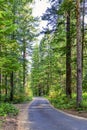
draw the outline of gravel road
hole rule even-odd
[[[34,98],[34,99],[30,105],[28,113],[29,126],[30,127],[26,129],[29,130],[87,130],[87,120],[79,118],[76,118],[63,113],[55,109],[49,104],[48,100],[47,100],[43,98]]]

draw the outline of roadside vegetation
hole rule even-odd
[[[12,116],[16,116],[17,115],[19,111],[14,105],[7,103],[1,103],[0,108],[0,116],[2,116],[6,117],[7,115]]]
[[[49,97],[47,97],[50,102],[51,102],[53,106],[59,109],[64,110],[69,110],[81,112],[87,112],[87,93],[83,93],[83,100],[81,105],[78,109],[78,107],[76,107],[76,94],[74,94],[72,95],[72,99],[69,99],[65,96],[67,95],[62,94],[58,96],[58,93],[54,92],[50,93]]]

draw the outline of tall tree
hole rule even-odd
[[[71,98],[71,90],[72,92],[71,87],[71,46],[72,42],[71,31],[71,14],[73,7],[73,2],[71,1],[64,0],[61,7],[65,13],[66,17],[66,96],[69,98]]]
[[[71,98],[71,42],[70,29],[70,14],[71,14],[70,10],[68,11],[67,12],[67,16],[66,20],[67,18],[66,22],[67,20],[66,25],[66,32],[67,30],[66,34],[67,32],[66,37],[66,93],[67,97]]]
[[[18,42],[21,48],[21,52],[22,56],[21,59],[22,59],[23,75],[23,79],[22,77],[23,81],[23,86],[24,88],[26,84],[27,70],[27,62],[28,64],[27,60],[28,62],[26,55],[29,56],[27,55],[31,55],[32,49],[32,42],[34,39],[35,34],[36,30],[35,27],[35,23],[37,22],[35,18],[33,18],[32,14],[32,10],[29,3],[28,2],[28,5],[26,1],[25,4],[23,2],[20,6],[20,10],[18,16],[19,14],[18,21],[19,29],[17,31],[18,37],[17,35]]]
[[[82,5],[82,76],[83,74],[83,67],[84,63],[83,59],[84,55],[84,46],[85,34],[85,22],[84,24],[85,16],[85,0],[83,0]]]
[[[80,0],[76,0],[76,17],[77,25],[76,23],[77,31],[77,107],[80,107],[81,106],[82,98],[82,50],[81,35],[81,26],[80,19],[81,21],[80,16]]]
[[[32,63],[31,76],[31,84],[33,91],[33,95],[36,96],[40,96],[41,92],[40,93],[41,88],[40,87],[40,83],[39,78],[40,80],[39,74],[40,76],[39,71],[39,50],[38,45],[36,45],[33,50],[32,59]]]

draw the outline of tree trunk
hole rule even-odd
[[[14,79],[13,81],[14,75],[14,74],[12,70],[10,77],[10,83],[11,87],[10,92],[10,101],[13,101],[14,89]]]
[[[2,72],[0,67],[0,101],[1,99],[1,92],[2,80]],[[1,44],[0,46],[0,53],[1,51]]]
[[[23,87],[25,87],[25,81],[26,83],[25,79],[26,67],[26,49],[25,40],[23,40]]]
[[[84,22],[85,10],[85,0],[83,0],[82,15],[82,76],[83,74],[83,57],[84,53],[83,55],[84,45],[84,34],[85,36],[84,31]]]
[[[81,21],[80,16],[80,0],[76,0],[76,17],[77,25],[76,23],[77,29],[77,107],[80,107],[81,106],[82,98],[82,49],[81,36],[81,28],[80,19]]]
[[[14,91],[13,93],[14,89],[14,81],[13,77],[14,79],[14,74],[13,69],[10,75],[10,88],[11,86],[10,95],[10,101],[13,101],[13,95]],[[13,26],[15,24],[15,20],[16,12],[16,5],[15,0],[13,0],[13,3],[12,12],[14,16],[13,17]],[[16,39],[15,36],[15,32],[14,30],[11,36],[11,40],[15,40]]]
[[[7,101],[7,96],[8,92],[7,83],[7,75],[5,75],[5,101]]]
[[[1,99],[1,92],[2,80],[2,73],[0,68],[0,101]]]
[[[67,14],[67,18],[66,31],[66,96],[69,98],[71,98],[71,44],[70,31],[70,11],[68,11]]]
[[[49,84],[50,86],[49,82],[50,84],[49,79],[49,73],[48,71],[47,78],[47,84],[46,95],[50,94],[49,93]]]

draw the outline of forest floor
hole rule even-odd
[[[23,127],[24,122],[23,122],[27,117],[28,113],[29,103],[25,103],[21,104],[17,104],[15,105],[19,110],[20,111],[18,115],[19,116],[11,117],[0,117],[0,130],[24,130],[24,125]]]
[[[87,112],[83,111],[78,111],[74,109],[63,109],[62,111],[72,115],[81,117],[86,118],[87,118]]]
[[[25,126],[23,125],[27,125],[25,124],[29,122],[25,122],[27,119],[28,113],[29,103],[24,103],[22,104],[16,104],[16,106],[20,111],[18,116],[14,117],[5,117],[7,118],[0,117],[0,126],[0,130],[24,130],[24,128]],[[65,110],[61,110],[69,114],[71,114],[77,116],[83,117],[87,118],[87,112],[82,112],[84,111],[80,112],[79,112],[73,109],[71,110],[69,110],[65,109],[67,110],[63,109]],[[1,126],[2,123],[4,125]]]
[[[17,130],[17,117],[0,117],[0,130]]]

